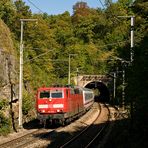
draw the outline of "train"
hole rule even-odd
[[[94,94],[93,90],[76,86],[69,86],[59,87],[55,86],[57,87],[44,87],[38,88],[37,92],[36,101],[37,118],[40,122],[40,124],[44,124],[45,125],[50,124],[54,125],[52,124],[61,123],[59,124],[64,125],[68,124],[75,119],[78,118],[91,108],[94,102]]]

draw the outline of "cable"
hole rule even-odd
[[[50,50],[37,56],[29,60],[26,60],[24,63],[31,61],[40,57],[54,50]]]
[[[104,9],[105,9],[105,8],[101,0],[99,0],[100,3]]]
[[[37,56],[31,59],[25,61],[24,63],[32,61],[50,52],[54,50],[50,50]],[[128,42],[128,40],[124,40],[126,41],[121,41],[117,42],[104,45],[98,47],[102,47],[114,45],[121,43],[119,44]],[[56,61],[60,61],[60,59],[49,59],[47,60]],[[68,61],[64,59],[63,59],[62,61]]]
[[[46,13],[44,12],[31,1],[30,0],[26,0],[31,4],[42,13]]]

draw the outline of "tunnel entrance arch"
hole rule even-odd
[[[94,90],[95,94],[95,100],[98,101],[105,102],[109,102],[110,100],[110,91],[108,87],[108,86],[111,82],[113,80],[109,77],[105,75],[83,75],[75,77],[76,86],[77,85],[81,87],[84,87],[89,88]]]
[[[97,81],[92,81],[94,82],[90,82],[83,87],[89,88],[93,90],[95,94],[95,101],[108,102],[110,101],[110,94],[109,90],[105,84],[101,82]]]

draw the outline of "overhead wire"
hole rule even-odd
[[[37,56],[31,59],[25,61],[24,63],[34,60],[44,55],[45,55],[50,52],[54,50],[48,50],[47,52],[40,54]]]
[[[42,13],[46,13],[44,12],[37,6],[36,7],[36,3],[35,5],[31,0],[26,0],[37,9]]]
[[[100,3],[105,10],[105,7],[102,2],[103,1],[99,0]]]
[[[41,53],[41,54],[31,59],[25,61],[24,63],[32,61],[47,54],[52,51],[54,50],[50,50],[44,53]],[[128,40],[124,40],[126,41],[121,41],[113,43],[102,45],[97,47],[101,47],[99,48],[113,45],[115,45],[128,42]],[[54,61],[60,61],[60,59],[49,59],[47,60]],[[68,61],[63,59],[62,59],[62,61]]]
[[[36,6],[36,4],[33,3],[31,0],[27,0],[29,3],[32,4],[35,8],[38,9],[39,11],[43,13],[46,13],[41,10],[38,6]],[[105,9],[105,5],[102,2],[101,0],[99,0],[100,4],[102,5],[103,9]],[[114,17],[115,18],[115,16],[112,15],[112,13],[110,13],[111,17]],[[120,28],[121,32],[123,33],[123,30]],[[110,3],[111,6],[111,2],[109,0],[108,3]],[[113,22],[113,24],[116,22],[111,20]],[[116,18],[119,21],[119,19],[117,17]],[[115,43],[112,43],[115,44]],[[120,27],[120,26],[119,26]],[[117,43],[118,44],[118,43]],[[110,45],[111,45],[111,44]]]
[[[103,47],[107,46],[116,45],[120,43],[124,43],[128,41],[127,40],[125,41],[119,41],[115,43],[112,43],[100,46],[98,47]],[[31,0],[26,0],[31,4],[42,13],[46,13],[44,12],[37,6],[36,7],[36,3],[35,5]],[[35,57],[31,59],[26,61],[27,63],[27,61],[31,61],[44,55],[48,53],[50,51],[46,52]],[[103,9],[105,9],[105,5],[103,4],[101,0],[99,0],[100,4],[102,5]],[[114,18],[116,17],[111,14],[113,13],[110,13],[111,17],[115,17]],[[114,25],[115,22],[111,20],[113,23]],[[119,20],[117,17],[116,19],[119,21]],[[121,28],[119,29],[123,32]],[[110,3],[110,1],[107,2]]]

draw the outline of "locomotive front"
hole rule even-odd
[[[58,119],[58,120],[61,119],[62,121],[64,114],[65,111],[66,113],[66,105],[64,104],[65,102],[64,103],[65,97],[65,92],[63,88],[39,88],[37,94],[36,106],[37,110],[37,114],[38,118],[40,121],[40,123],[45,123],[47,120],[52,121]]]

